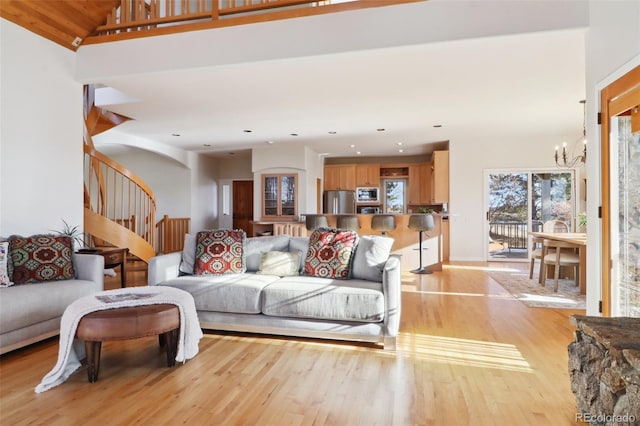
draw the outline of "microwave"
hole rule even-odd
[[[379,187],[357,187],[356,190],[356,203],[380,203],[380,192]]]

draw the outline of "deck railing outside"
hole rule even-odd
[[[495,242],[503,244],[504,250],[519,249],[528,249],[528,227],[526,222],[516,221],[498,221],[489,223],[489,234],[492,240]]]

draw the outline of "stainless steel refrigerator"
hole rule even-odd
[[[324,191],[323,210],[324,213],[329,214],[356,213],[355,200],[355,191],[339,190]]]

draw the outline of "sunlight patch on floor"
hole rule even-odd
[[[521,301],[526,302],[533,302],[552,303],[559,304],[563,304],[569,306],[577,306],[578,304],[576,300],[571,299],[563,297],[555,296],[548,296],[535,294],[523,293],[517,298]]]
[[[487,271],[508,272],[521,272],[521,270],[515,268],[503,267],[491,266],[469,265],[452,265],[443,265],[443,269],[467,270]]]
[[[415,289],[415,285],[402,285],[402,293],[413,293],[422,294],[437,295],[458,296],[481,297],[493,298],[498,299],[513,299],[513,296],[509,294],[498,294],[476,293],[454,292],[446,291],[442,291],[420,290]]]
[[[398,352],[408,356],[426,361],[454,365],[496,369],[518,372],[532,373],[533,369],[520,352],[515,345],[502,343],[438,336],[407,333],[399,333],[398,344]]]

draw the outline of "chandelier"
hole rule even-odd
[[[567,150],[567,143],[563,142],[561,155],[559,151],[559,146],[555,146],[555,152],[554,156],[555,162],[558,167],[574,168],[579,163],[585,163],[587,156],[586,124],[586,100],[581,100],[580,102],[583,106],[583,122],[582,137],[576,143],[582,142],[582,153],[572,157]]]

